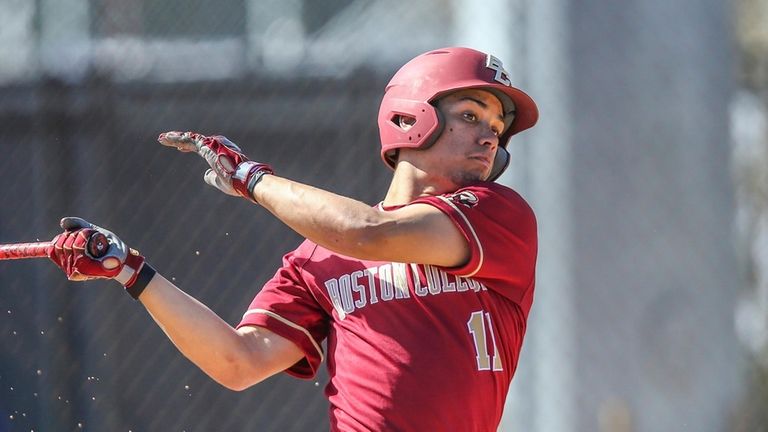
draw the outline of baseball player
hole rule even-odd
[[[534,125],[539,115],[531,97],[513,86],[499,59],[471,49],[454,47],[427,52],[406,63],[387,85],[378,115],[382,160],[395,172],[384,200],[373,206],[281,177],[267,164],[253,161],[225,137],[168,131],[158,138],[161,144],[201,155],[210,167],[204,176],[206,182],[224,192],[257,203],[307,239],[298,248],[284,256],[282,266],[255,296],[238,326],[234,328],[155,271],[142,256],[109,231],[77,218],[62,219],[63,233],[55,237],[50,256],[72,280],[113,277],[146,308],[179,350],[212,378],[230,389],[242,390],[282,371],[297,377],[312,378],[325,359],[330,379],[325,391],[330,405],[330,429],[336,431],[496,431],[501,418],[505,399],[518,361],[534,291],[537,239],[535,213],[515,191],[494,182],[510,162],[506,148],[511,136]],[[106,234],[110,244],[107,255],[95,259],[87,250],[86,241],[95,232]],[[320,344],[327,339],[326,353]]]

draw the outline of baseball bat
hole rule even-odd
[[[24,243],[0,244],[0,260],[30,259],[31,258],[44,258],[48,257],[46,252],[47,248],[51,246],[52,242],[29,242]],[[91,235],[86,244],[88,252],[93,258],[99,258],[105,255],[109,247],[108,241],[105,235],[99,232],[96,232]]]

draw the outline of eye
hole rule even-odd
[[[470,112],[464,112],[462,115],[464,119],[470,122],[475,122],[477,121],[477,117],[474,113]]]
[[[498,127],[492,126],[491,129],[495,136],[497,136],[497,137],[501,135],[501,131]]]

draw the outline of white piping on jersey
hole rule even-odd
[[[469,228],[472,235],[479,249],[479,261],[478,265],[474,270],[467,274],[460,275],[458,276],[465,277],[471,277],[475,275],[481,268],[484,260],[484,253],[482,245],[472,225],[464,214],[452,201],[447,198],[443,196],[435,196],[451,206],[462,218],[465,222]],[[384,208],[383,201],[378,203],[377,207],[379,210],[386,211]]]
[[[300,331],[304,333],[312,343],[315,348],[320,356],[321,362],[325,359],[322,350],[315,340],[308,331],[304,328],[271,311],[263,309],[249,309],[243,316],[243,318],[251,314],[262,313],[276,319],[286,325]]]
[[[481,268],[483,264],[484,258],[484,253],[482,245],[472,225],[464,214],[452,201],[445,197],[441,196],[436,196],[441,200],[452,207],[462,218],[466,224],[469,228],[472,235],[479,249],[479,261],[477,267],[473,271],[468,274],[464,274],[459,276],[466,277],[471,277],[475,275]]]

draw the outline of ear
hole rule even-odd
[[[416,122],[416,118],[412,116],[406,115],[396,115],[395,119],[399,127],[404,131],[408,130],[414,126]]]

